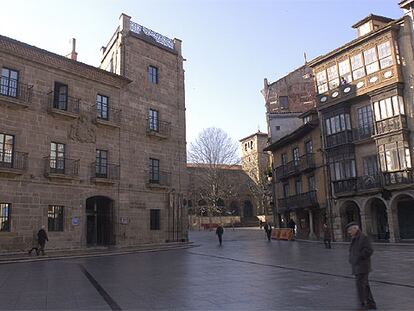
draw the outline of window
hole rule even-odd
[[[150,212],[150,230],[160,230],[160,210],[158,209],[151,209]]]
[[[50,167],[51,173],[55,173],[64,174],[65,170],[65,144],[55,142],[51,142],[50,159]]]
[[[318,94],[319,92],[320,94],[325,92],[328,91],[327,77],[326,72],[324,69],[323,71],[316,73],[316,77],[318,90]]]
[[[351,82],[352,80],[351,72],[350,67],[349,59],[347,59],[338,63],[339,70],[339,74],[341,78],[344,78],[347,83]]]
[[[250,141],[250,149],[253,149],[253,141]]]
[[[363,175],[368,176],[374,176],[378,174],[377,156],[375,155],[371,156],[365,157],[363,159]]]
[[[308,140],[310,141],[305,142],[305,150],[306,154],[312,154],[313,152],[313,145],[312,140]]]
[[[278,131],[280,130],[280,126],[275,126],[275,130]]]
[[[326,134],[327,136],[341,132],[347,130],[351,130],[350,117],[351,116],[347,113],[343,113],[338,115],[325,119]]]
[[[160,170],[159,172],[160,166],[160,161],[157,159],[150,158],[149,169],[149,182],[152,183],[159,183],[160,181]]]
[[[158,84],[158,68],[153,66],[149,66],[148,69],[148,79],[151,83],[156,84]]]
[[[365,66],[367,74],[370,74],[379,70],[379,66],[377,58],[376,47],[374,47],[365,51],[364,52],[364,58]]]
[[[9,203],[0,203],[0,232],[6,231],[10,231],[10,208],[11,204]]]
[[[101,119],[108,120],[108,97],[103,95],[99,95],[99,93],[96,98],[96,105],[97,113],[97,117]]]
[[[312,175],[308,177],[308,187],[309,191],[312,191],[316,190],[316,186],[315,177],[316,176]]]
[[[54,89],[54,95],[53,108],[63,110],[67,110],[68,96],[68,86],[64,84],[57,82],[55,82]]]
[[[367,105],[357,109],[359,135],[366,136],[370,136],[373,132],[373,124],[372,113],[372,109],[371,105]]]
[[[284,154],[281,154],[281,157],[282,165],[286,165],[288,162],[288,157],[286,153],[282,153]]]
[[[159,130],[159,124],[158,111],[150,108],[148,117],[149,123],[149,129],[152,131],[158,132]]]
[[[303,124],[309,123],[310,121],[310,116],[307,116],[303,118]]]
[[[297,165],[299,165],[299,156],[300,158],[299,152],[299,148],[297,147],[292,150],[292,151],[294,163],[295,167]]]
[[[296,180],[295,178],[295,190],[296,194],[301,194],[302,192],[302,186],[301,179],[299,176]]]
[[[407,142],[399,141],[400,142],[395,142],[379,146],[378,152],[380,159],[381,170],[386,172],[391,171],[396,171],[411,168],[411,158],[409,148]]]
[[[390,41],[385,41],[387,42],[382,43],[377,46],[378,50],[378,56],[380,64],[381,69],[386,68],[390,66],[392,66],[393,62],[392,56],[391,47]]]
[[[64,217],[63,211],[64,207],[62,206],[52,205],[48,207],[48,231],[63,231],[63,227]]]
[[[339,80],[338,71],[336,65],[335,65],[328,68],[327,69],[327,73],[328,79],[329,89],[334,89],[338,87],[339,85]]]
[[[281,109],[288,109],[289,105],[288,101],[288,97],[286,96],[280,96],[279,99],[279,104]]]
[[[13,167],[13,162],[14,142],[14,136],[0,133],[0,167]]]
[[[350,58],[352,71],[353,75],[353,79],[356,80],[365,76],[365,72],[363,60],[362,55],[362,53],[360,53]]]
[[[355,154],[342,154],[337,156],[329,158],[329,166],[331,179],[332,181],[343,180],[357,177],[356,176]]]
[[[290,184],[287,183],[283,184],[283,192],[284,198],[288,198],[289,196],[289,185]]]
[[[401,115],[399,114],[404,115],[405,113],[403,98],[402,96],[393,96],[393,97],[374,102],[374,106],[375,120],[377,121],[389,118],[394,116]]]
[[[2,69],[0,81],[0,95],[8,96],[13,97],[17,97],[18,93],[18,71],[3,67]]]
[[[107,178],[108,172],[108,151],[106,150],[101,150],[97,149],[96,152],[96,158],[95,169],[96,177],[101,178]]]

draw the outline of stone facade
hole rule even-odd
[[[33,234],[44,224],[48,230],[49,238],[48,248],[81,248],[97,245],[115,245],[121,247],[146,243],[157,243],[186,240],[187,219],[184,204],[187,184],[185,134],[184,73],[180,39],[170,40],[130,21],[130,17],[121,14],[120,25],[103,52],[101,70],[0,35],[0,66],[2,70],[0,97],[0,194],[1,220],[0,245],[2,250],[23,250],[33,243]],[[150,66],[157,69],[155,81],[148,73]],[[153,37],[164,38],[161,44]]]

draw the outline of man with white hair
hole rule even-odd
[[[355,222],[351,222],[346,227],[347,232],[352,238],[349,250],[349,261],[352,266],[352,274],[355,275],[358,295],[361,304],[362,310],[371,310],[376,309],[376,304],[373,298],[370,288],[368,278],[369,273],[371,270],[371,260],[370,258],[373,252],[371,243],[367,236],[361,232],[359,225]]]

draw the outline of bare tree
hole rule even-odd
[[[224,206],[222,202],[227,200],[236,195],[235,186],[227,177],[225,173],[225,169],[231,169],[231,167],[240,163],[238,152],[238,144],[230,138],[222,129],[212,127],[203,130],[195,141],[190,144],[188,152],[189,163],[195,164],[201,172],[198,177],[200,182],[200,188],[196,189],[201,199],[207,203],[207,213],[210,218],[213,214],[222,214]]]

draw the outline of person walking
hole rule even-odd
[[[218,235],[219,242],[220,247],[222,244],[222,238],[224,231],[224,229],[222,225],[221,224],[217,227],[216,232],[217,237]]]
[[[288,226],[291,230],[292,228],[292,235],[295,236],[295,233],[296,225],[295,221],[291,218],[289,221]]]
[[[324,223],[323,228],[323,233],[325,248],[331,249],[331,231],[329,227],[326,223]]]
[[[376,305],[370,289],[368,278],[369,273],[371,270],[371,255],[374,253],[370,241],[366,235],[360,231],[359,225],[355,222],[351,222],[345,227],[352,239],[349,250],[349,261],[352,267],[352,274],[355,275],[358,295],[362,310],[371,310],[376,309]]]
[[[271,240],[272,227],[270,223],[265,223],[264,228],[265,231],[267,236],[268,241],[272,241]]]
[[[38,239],[39,249],[38,253],[42,253],[42,255],[45,255],[45,250],[44,252],[46,241],[48,241],[48,237],[46,231],[45,232],[45,227],[44,224],[38,232],[37,235]]]

